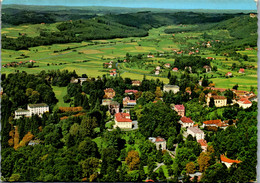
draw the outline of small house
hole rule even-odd
[[[193,127],[194,123],[191,119],[192,118],[189,118],[184,116],[180,118],[182,119],[179,120],[179,123],[182,125],[180,126],[184,128]]]
[[[171,70],[174,72],[178,72],[178,68],[176,67],[175,67]]]
[[[189,135],[193,135],[191,136],[196,137],[197,140],[204,139],[205,134],[204,133],[204,132],[197,127],[189,127],[187,130],[187,134]]]
[[[154,138],[156,137],[149,137],[149,140],[156,145],[156,149],[158,150],[162,149],[160,150],[166,150],[166,140],[164,138],[157,136],[159,137]]]
[[[239,74],[240,73],[244,74],[245,72],[244,68],[240,68],[239,70]]]
[[[228,158],[223,154],[220,156],[221,162],[222,163],[223,163],[228,167],[226,168],[230,168],[233,163],[234,163],[238,164],[242,162],[242,161],[237,160],[233,160]]]
[[[185,114],[185,108],[183,104],[179,105],[175,105],[174,107],[174,109],[178,114],[178,115],[183,117]]]
[[[117,128],[118,127],[122,129],[132,129],[132,120],[130,118],[130,114],[128,113],[116,113],[115,116],[115,123],[114,128]]]
[[[107,88],[104,90],[105,94],[104,98],[112,99],[115,95],[115,91],[111,88]]]

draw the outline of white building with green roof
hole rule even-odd
[[[36,114],[41,117],[42,114],[46,112],[49,112],[49,106],[47,104],[43,103],[39,103],[37,104],[28,104],[27,106],[27,110],[19,108],[19,109],[15,111],[15,118],[13,119],[18,119],[23,116],[27,117],[31,117],[34,113],[34,115]]]

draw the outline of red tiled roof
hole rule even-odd
[[[240,102],[244,104],[249,104],[253,103],[246,98],[242,98],[239,100],[237,101]]]
[[[244,68],[240,68],[239,72],[244,72]]]
[[[183,104],[179,105],[175,105],[175,108],[178,110],[185,110],[185,108]]]
[[[155,143],[156,142],[164,142],[165,140],[165,139],[160,137],[156,137]]]
[[[149,179],[144,182],[155,182],[151,179]]]
[[[203,139],[201,139],[197,141],[201,146],[207,146],[207,141]]]
[[[125,93],[137,93],[139,91],[137,90],[125,90]]]
[[[174,67],[176,68],[174,68],[171,70],[178,71],[178,68]]]
[[[222,162],[233,163],[241,163],[242,161],[237,160],[233,160],[226,157],[222,154],[221,157],[220,157]]]
[[[202,122],[205,124],[217,124],[221,123],[221,120],[219,119],[215,120],[210,120]]]
[[[119,122],[132,122],[132,120],[125,117],[130,116],[130,114],[128,113],[116,113],[115,116],[116,121]]]
[[[180,120],[184,123],[193,123],[193,122],[190,118],[183,116],[183,118],[182,116]]]

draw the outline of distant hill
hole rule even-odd
[[[142,8],[104,7],[95,6],[83,7],[78,7],[56,6],[44,6],[22,5],[2,5],[2,27],[9,27],[13,25],[16,25],[28,23],[34,24],[35,23],[51,23],[63,21],[82,19],[87,19],[92,18],[97,16],[108,15],[125,14],[141,12],[164,13],[189,12],[204,13],[227,13],[231,14],[256,12],[255,11],[239,10],[182,10],[164,9]]]

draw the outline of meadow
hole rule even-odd
[[[198,42],[203,42],[203,32],[181,32],[174,35],[164,33],[165,29],[179,28],[179,25],[173,25],[150,29],[148,37],[136,37],[122,38],[103,40],[95,40],[79,43],[57,44],[46,46],[33,47],[28,50],[23,50],[15,51],[2,49],[2,64],[6,64],[11,62],[15,62],[32,60],[37,61],[34,65],[39,67],[27,68],[29,67],[14,67],[2,68],[2,73],[8,74],[16,71],[14,70],[25,71],[28,73],[37,73],[43,70],[54,70],[58,69],[63,70],[76,71],[79,75],[86,74],[90,77],[95,77],[105,75],[109,76],[109,69],[103,69],[103,63],[125,58],[126,53],[133,55],[142,54],[146,57],[150,53],[166,53],[173,54],[173,49],[178,50],[187,49]],[[238,73],[238,69],[232,71],[230,69],[233,63],[239,64],[240,62],[231,57],[226,60],[226,57],[214,54],[211,49],[201,49],[199,55],[203,58],[212,57],[216,58],[210,64],[217,67],[219,71],[207,73],[209,79],[215,83],[216,87],[231,88],[236,84],[239,84],[239,89],[248,91],[251,86],[257,88],[257,50],[251,50],[239,51],[242,55],[247,54],[249,58],[255,60],[254,62],[245,61],[242,63],[252,65],[256,68],[245,70],[245,74]],[[165,57],[148,58],[149,63],[149,67],[145,68],[137,64],[127,68],[127,63],[120,63],[118,67],[120,76],[124,78],[128,77],[132,79],[137,79],[142,80],[144,75],[147,75],[147,79],[159,79],[166,84],[168,83],[167,74],[169,70],[165,69],[157,76],[150,73],[161,63],[167,63],[174,64],[174,59]],[[56,27],[58,23],[53,24],[45,24],[25,25],[9,28],[2,29],[2,34],[12,37],[17,37],[21,34],[25,34],[32,37],[37,36],[41,30],[56,31]],[[210,30],[207,34],[218,35],[225,37],[230,38],[228,30]],[[230,70],[234,77],[225,79],[224,75]],[[198,25],[189,25],[187,27],[195,27]],[[182,72],[174,73],[178,76]],[[24,54],[28,58],[23,58]],[[56,91],[57,94],[62,92]]]

